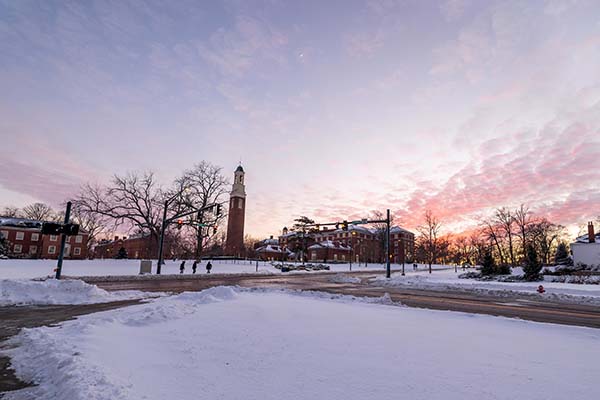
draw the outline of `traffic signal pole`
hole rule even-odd
[[[163,257],[163,251],[164,237],[166,225],[166,218],[168,205],[168,201],[165,201],[163,213],[159,243],[159,250],[157,268],[157,274],[161,274],[161,269]]]
[[[56,273],[55,277],[57,280],[61,278],[61,274],[65,248],[67,235],[64,231],[61,234],[61,239],[60,250],[57,264]],[[65,225],[69,223],[72,203],[67,201],[64,223]]]
[[[390,255],[390,211],[391,210],[387,209],[386,224],[386,247],[385,245],[386,252],[386,278],[390,278],[391,276]]]
[[[179,214],[167,219],[167,210],[170,202],[176,198],[178,194],[177,195],[165,201],[159,241],[159,249],[157,270],[157,274],[161,274],[161,267],[163,262],[164,240],[166,226],[170,223],[175,219],[179,219],[190,215],[196,213],[201,213],[207,210],[216,208],[216,212],[217,218],[221,215],[221,204],[217,203],[212,203],[203,207]],[[202,230],[202,224],[198,227]]]

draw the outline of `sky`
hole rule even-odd
[[[422,0],[258,1],[54,1],[0,0],[0,207],[43,201],[56,206],[76,193],[84,182],[106,183],[116,173],[153,170],[164,185],[202,159],[220,166],[231,180],[240,159],[246,172],[246,233],[259,237],[275,234],[302,214],[321,222],[366,216],[374,210],[391,209],[397,224],[412,229],[422,222],[425,209],[431,209],[449,230],[469,229],[497,207],[527,204],[536,214],[569,226],[581,225],[600,214],[600,1],[528,1]]]

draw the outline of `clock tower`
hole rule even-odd
[[[244,256],[245,249],[243,244],[244,234],[245,206],[246,195],[244,179],[245,171],[240,164],[234,172],[234,181],[230,195],[227,233],[225,249],[225,253],[231,256],[240,257]]]

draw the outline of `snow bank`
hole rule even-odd
[[[64,276],[78,277],[97,276],[137,276],[139,272],[140,260],[121,260],[109,259],[99,260],[65,260],[62,272]],[[42,277],[53,277],[56,260],[25,260],[9,259],[0,261],[0,279],[30,279]],[[259,262],[257,271],[256,262],[246,261],[214,260],[212,264],[213,268],[210,274],[281,274],[282,272],[274,267],[268,262]],[[166,260],[162,270],[162,275],[179,275],[179,268],[181,261]],[[384,269],[383,264],[374,264],[362,265],[353,264],[352,271],[380,271]],[[340,272],[345,272],[349,270],[349,264],[328,264],[331,271]],[[197,276],[206,274],[205,268],[207,261],[203,260],[198,267]],[[192,261],[187,260],[183,276],[190,277]],[[156,260],[152,260],[152,271],[155,272],[156,266]],[[401,265],[392,265],[392,269],[399,270]],[[449,268],[446,266],[434,266],[435,269]],[[309,271],[297,271],[296,273],[314,273]]]
[[[390,279],[380,276],[371,279],[370,284],[376,286],[434,290],[445,291],[463,291],[476,292],[487,295],[500,297],[525,296],[537,299],[541,299],[582,304],[600,305],[600,285],[587,285],[553,282],[548,281],[540,282],[526,282],[522,281],[514,282],[482,281],[474,279],[459,279],[458,275],[463,272],[456,273],[452,270],[436,271],[431,274],[426,273],[408,274],[404,276],[395,272]],[[542,283],[547,292],[543,294],[537,293],[537,288]]]
[[[406,398],[435,400],[526,399],[554,400],[600,398],[597,377],[600,373],[600,330],[529,322],[488,316],[367,304],[344,296],[338,297],[321,293],[297,293],[268,290],[246,290],[222,287],[160,299],[150,303],[84,316],[56,327],[26,329],[10,341],[13,348],[6,350],[19,377],[39,385],[7,395],[7,400],[20,397],[69,400],[88,399],[257,399],[345,399],[349,400]]]
[[[140,291],[125,291],[109,292],[79,280],[61,280],[50,279],[43,281],[19,280],[0,280],[0,306],[14,305],[73,304],[90,304],[132,299],[138,299],[150,296],[156,297],[155,293],[151,295]]]

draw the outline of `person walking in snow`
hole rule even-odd
[[[195,260],[192,266],[193,275],[194,273],[195,275],[197,268],[198,260]]]
[[[209,261],[206,266],[207,275],[208,274],[210,274],[212,267],[212,265],[210,261]]]
[[[183,274],[184,273],[185,265],[185,261],[184,259],[180,265],[180,274]]]

